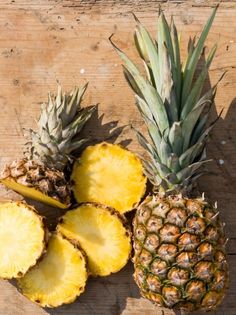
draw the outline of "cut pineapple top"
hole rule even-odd
[[[54,233],[51,237],[49,241],[47,252],[41,261],[22,278],[18,282],[20,288],[23,294],[31,300],[39,304],[44,307],[56,307],[65,303],[67,304],[73,302],[84,290],[86,282],[88,276],[86,266],[86,258],[81,250],[66,239],[62,235]]]
[[[126,264],[129,258],[131,250],[131,239],[129,230],[125,227],[119,214],[113,210],[104,206],[93,204],[84,204],[74,210],[69,211],[63,216],[57,230],[70,239],[78,241],[88,257],[89,268],[92,275],[97,276],[105,276],[118,271]]]
[[[8,279],[19,277],[26,273],[31,266],[35,265],[38,259],[44,251],[44,242],[45,234],[41,217],[34,211],[34,208],[29,206],[22,202],[8,202],[0,204],[0,277]]]
[[[83,153],[79,161],[75,163],[71,178],[73,183],[73,189],[77,202],[96,202],[110,206],[122,213],[133,209],[140,200],[145,191],[146,183],[146,179],[143,174],[142,165],[140,161],[134,154],[118,145],[105,143],[101,143],[94,146],[87,147]]]

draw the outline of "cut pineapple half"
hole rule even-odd
[[[129,228],[125,224],[125,219],[114,210],[97,204],[87,203],[73,210],[67,212],[61,219],[57,228],[59,232],[66,236],[67,238],[72,239],[80,243],[88,258],[89,270],[93,276],[105,276],[118,271],[124,267],[128,261],[131,251],[131,240]]]
[[[45,255],[39,263],[35,266],[22,278],[18,280],[18,284],[23,294],[32,301],[44,307],[57,307],[63,304],[68,304],[73,302],[84,290],[88,276],[86,264],[86,259],[84,253],[75,245],[68,241],[68,240],[58,233],[54,233],[50,238],[47,251]]]
[[[24,185],[18,183],[12,179],[1,179],[1,183],[3,184],[8,188],[13,190],[22,195],[26,197],[49,205],[53,207],[58,207],[56,208],[64,209],[68,208],[68,205],[62,203],[54,198],[47,195],[43,193],[37,189],[32,187],[28,187]]]
[[[74,166],[71,178],[73,183],[72,188],[76,199],[79,203],[84,202],[95,202],[111,206],[121,213],[123,213],[133,209],[139,202],[145,191],[146,185],[146,179],[143,174],[143,170],[141,162],[134,154],[118,145],[110,144],[104,142],[96,145],[87,147],[84,151],[79,161],[74,164]]]
[[[5,202],[0,204],[0,277],[6,279],[17,278],[23,276],[31,266],[35,265],[38,259],[43,253],[45,245],[45,233],[43,225],[42,218],[36,213],[34,208],[22,202]]]

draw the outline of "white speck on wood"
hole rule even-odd
[[[221,142],[222,145],[225,145],[226,143],[225,139],[224,141],[223,139]]]
[[[85,69],[82,68],[80,71],[81,74],[84,74],[85,73]]]
[[[218,161],[220,165],[222,165],[226,162],[222,159],[218,159],[220,160]]]

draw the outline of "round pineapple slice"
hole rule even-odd
[[[35,265],[38,259],[43,253],[45,245],[45,233],[43,225],[42,218],[36,213],[34,208],[22,202],[5,202],[0,204],[0,277],[6,279],[17,278],[23,276],[31,266]]]
[[[117,272],[125,266],[130,256],[131,250],[131,239],[129,229],[125,225],[124,219],[113,209],[103,206],[90,203],[82,205],[75,209],[67,212],[61,219],[57,228],[59,232],[66,236],[68,238],[77,241],[85,252],[88,258],[88,263],[90,271],[93,276],[105,276]]]
[[[47,251],[41,261],[28,272],[24,277],[19,279],[18,282],[20,289],[25,296],[34,302],[44,307],[57,307],[63,304],[68,304],[73,302],[84,290],[88,276],[86,264],[86,258],[83,252],[75,245],[68,241],[68,240],[58,233],[54,233],[50,238]]]
[[[134,154],[118,145],[110,144],[104,142],[96,145],[87,147],[84,151],[79,161],[74,164],[74,166],[71,178],[73,183],[72,188],[76,199],[79,203],[84,202],[95,202],[107,205],[112,207],[121,213],[124,213],[134,208],[139,202],[145,192],[146,184],[146,179],[143,174],[143,170],[141,162]]]

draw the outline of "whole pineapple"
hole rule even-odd
[[[134,263],[135,269],[134,278],[141,291],[142,295],[160,306],[171,308],[178,308],[189,311],[198,309],[207,310],[212,310],[222,301],[228,284],[228,265],[226,260],[225,247],[226,241],[218,210],[209,202],[204,199],[204,195],[199,198],[191,198],[190,193],[192,185],[201,174],[200,168],[205,162],[205,148],[208,135],[213,125],[206,125],[209,112],[216,90],[216,85],[203,95],[201,90],[216,49],[215,45],[210,52],[200,73],[196,76],[196,67],[203,49],[204,43],[216,13],[215,8],[197,43],[190,38],[187,59],[185,65],[181,64],[178,34],[173,19],[169,26],[162,12],[158,21],[158,39],[156,43],[137,19],[138,24],[134,36],[136,47],[143,61],[147,75],[147,79],[142,75],[137,67],[124,53],[114,46],[124,63],[124,74],[135,94],[137,106],[147,126],[150,142],[137,130],[138,139],[140,143],[150,156],[150,160],[144,158],[143,162],[147,176],[158,194],[148,196],[138,208],[134,220]]]
[[[81,88],[76,87],[69,94],[63,93],[60,85],[58,85],[58,91],[56,97],[49,93],[48,100],[48,104],[43,104],[40,117],[38,123],[38,132],[30,130],[30,140],[27,144],[27,158],[12,162],[12,164],[5,167],[0,176],[0,182],[9,188],[12,189],[25,196],[60,208],[67,208],[70,204],[70,197],[71,191],[65,177],[64,170],[71,158],[71,153],[79,148],[86,140],[79,138],[79,134],[82,128],[95,110],[95,106],[83,108],[80,107],[82,99],[88,84]]]

